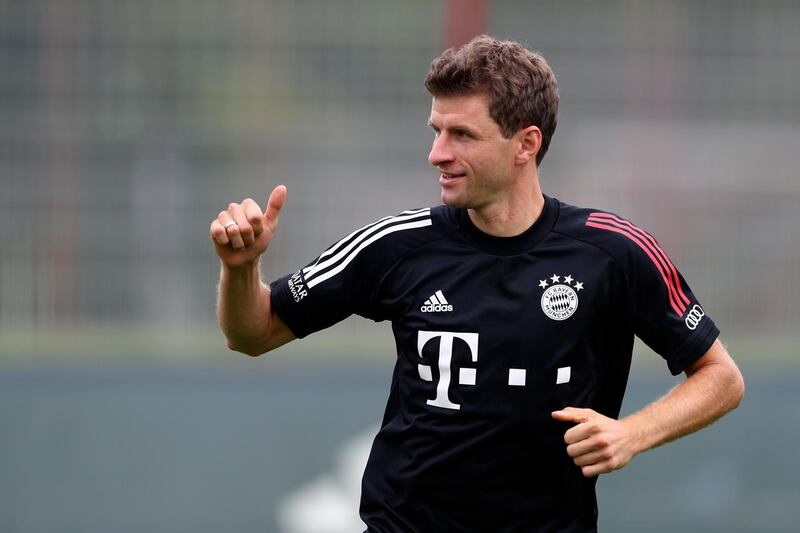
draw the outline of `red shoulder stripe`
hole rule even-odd
[[[645,231],[626,220],[620,218],[608,213],[597,213],[590,214],[590,218],[601,219],[609,221],[613,221],[626,227],[643,238],[662,260],[662,263],[667,271],[668,277],[672,280],[673,288],[676,288],[678,296],[684,310],[690,303],[690,301],[682,289],[677,270],[665,252],[660,247],[654,238]]]
[[[677,277],[677,272],[662,250],[657,245],[653,245],[654,239],[643,236],[641,230],[629,223],[623,225],[611,216],[599,217],[594,215],[607,215],[604,213],[592,213],[586,222],[586,226],[610,231],[624,235],[640,247],[651,260],[659,272],[667,288],[670,304],[677,315],[682,317],[688,303],[688,299],[680,288],[680,283]]]

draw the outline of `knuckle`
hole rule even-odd
[[[239,205],[240,204],[234,203],[233,202],[228,204],[228,212],[238,209]]]

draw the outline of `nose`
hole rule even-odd
[[[445,133],[441,133],[434,138],[428,160],[434,166],[438,166],[453,161],[454,157],[451,150],[448,142],[447,142]]]

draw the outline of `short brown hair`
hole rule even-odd
[[[488,95],[490,116],[499,126],[504,137],[509,138],[520,129],[533,125],[539,127],[542,133],[542,143],[535,163],[539,165],[547,150],[556,127],[559,97],[556,78],[544,57],[512,41],[499,41],[487,35],[480,35],[458,49],[452,48],[445,51],[432,62],[425,80],[425,87],[432,96],[451,96],[477,93]]]

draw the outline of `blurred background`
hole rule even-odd
[[[357,497],[363,459],[382,415],[395,354],[389,326],[355,318],[258,360],[228,351],[214,320],[218,263],[208,238],[208,224],[227,204],[250,196],[262,204],[274,184],[285,183],[289,192],[280,230],[264,264],[264,278],[273,279],[304,264],[341,236],[382,216],[439,202],[436,176],[426,159],[432,135],[425,125],[431,104],[422,83],[430,61],[445,48],[483,32],[521,42],[545,55],[559,78],[561,103],[558,129],[540,171],[545,192],[567,202],[615,211],[655,234],[700,298],[745,374],[749,392],[742,407],[704,432],[639,457],[624,470],[601,478],[598,485],[601,531],[795,531],[800,520],[800,470],[793,444],[800,436],[800,283],[800,178],[800,3],[779,0],[527,1],[0,0],[0,492],[0,532],[277,531],[318,532],[358,531]],[[636,410],[677,383],[658,356],[639,344],[623,413]]]

